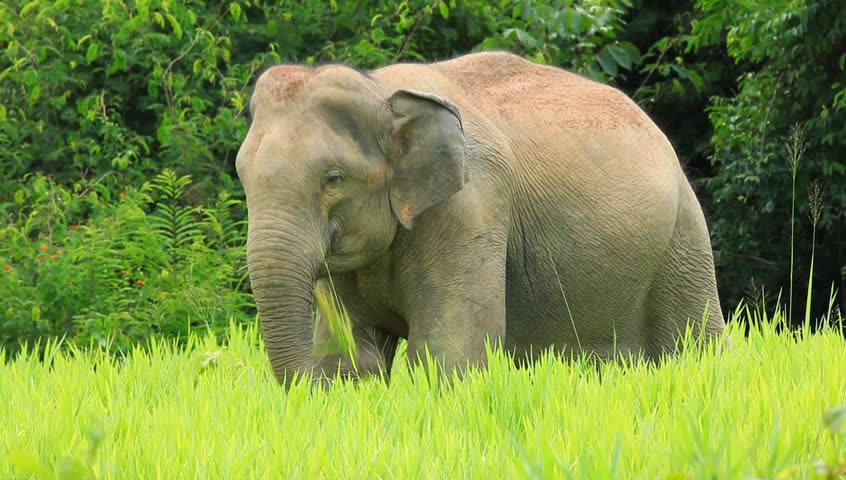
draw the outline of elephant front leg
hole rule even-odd
[[[406,288],[409,333],[408,353],[411,364],[422,363],[427,370],[431,367],[427,361],[427,357],[437,362],[438,370],[448,380],[452,378],[453,372],[463,375],[467,367],[483,367],[487,365],[486,342],[493,347],[501,346],[505,339],[506,316],[505,295],[505,254],[503,249],[484,248],[454,256],[444,255],[437,261],[429,263],[423,257],[420,264],[430,266],[422,270]]]

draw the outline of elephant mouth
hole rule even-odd
[[[339,229],[332,229],[329,241],[318,270],[318,278],[325,278],[337,273],[343,273],[346,269],[344,268],[345,264],[349,263],[349,254],[344,251]]]
[[[318,278],[325,278],[336,274],[345,273],[354,269],[351,257],[344,255],[330,252],[321,264],[318,270]]]
[[[317,277],[318,279],[326,278],[332,275],[347,273],[361,267],[362,261],[362,255],[358,253],[344,249],[342,245],[338,245],[338,247],[328,249],[318,268]]]

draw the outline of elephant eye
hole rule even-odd
[[[343,173],[339,170],[333,169],[328,171],[324,175],[323,182],[324,186],[335,186],[339,184],[344,178]]]

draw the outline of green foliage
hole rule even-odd
[[[716,95],[730,95],[735,83],[733,65],[726,61],[720,44],[701,48],[693,55],[690,50],[691,24],[697,17],[692,0],[672,0],[658,4],[642,1],[635,3],[623,37],[636,43],[643,52],[642,65],[620,86],[627,92],[645,109],[668,135],[682,163],[698,190],[701,198],[705,192],[699,191],[699,179],[714,174],[708,158],[711,149],[710,138],[711,123],[706,113],[710,97]]]
[[[306,3],[281,18],[285,20],[298,19],[297,33],[302,37],[313,39],[318,48],[294,53],[289,57],[310,64],[326,60],[343,62],[364,68],[374,68],[394,61],[429,61],[481,49],[506,49],[523,54],[538,62],[561,65],[599,79],[608,80],[622,76],[624,70],[630,70],[640,62],[640,52],[632,42],[616,40],[626,26],[623,17],[632,4],[627,0],[582,1],[562,0],[551,2],[524,0],[500,0],[496,2],[473,0],[458,2],[454,0],[413,1],[331,2],[328,9],[323,2]],[[279,24],[271,19],[269,24],[277,28]]]
[[[131,183],[142,181],[165,166],[204,180],[233,175],[232,160],[247,127],[245,112],[249,87],[262,67],[285,60],[301,62],[344,61],[366,69],[397,60],[425,60],[475,48],[515,48],[541,61],[566,65],[601,78],[610,78],[638,63],[639,53],[632,43],[613,41],[624,25],[620,18],[629,2],[614,0],[549,5],[530,1],[472,2],[420,1],[336,2],[310,1],[298,3],[253,1],[223,3],[150,1],[13,1],[0,4],[0,44],[5,46],[0,57],[0,94],[5,102],[0,114],[0,176],[14,178],[43,169],[62,181],[96,177],[115,170]]]
[[[185,193],[191,187],[191,179],[166,169],[152,180],[113,196],[105,181],[83,188],[80,184],[64,187],[41,175],[27,176],[8,211],[0,236],[0,345],[14,353],[22,342],[33,343],[44,337],[64,336],[81,344],[95,343],[121,349],[148,336],[183,337],[192,329],[208,328],[217,333],[232,320],[245,323],[253,318],[252,298],[245,289],[246,269],[242,244],[243,222],[234,218],[232,212],[243,205],[224,192],[213,203],[199,208],[184,204]]]
[[[817,226],[817,255],[829,259],[826,264],[816,266],[825,281],[817,284],[826,290],[833,280],[843,292],[845,285],[842,269],[846,264],[846,155],[846,53],[841,47],[846,43],[846,19],[842,14],[842,3],[834,0],[777,2],[730,2],[701,0],[696,4],[705,15],[693,24],[691,48],[703,48],[725,40],[727,52],[739,68],[738,89],[734,95],[714,97],[709,112],[713,128],[711,157],[717,173],[706,185],[713,198],[710,204],[710,218],[721,270],[724,290],[734,292],[726,298],[735,301],[738,293],[752,276],[769,285],[786,285],[792,271],[789,251],[781,240],[792,219],[792,185],[795,180],[796,199],[804,200],[814,180],[825,186],[825,204],[816,223],[807,220],[811,212],[811,201],[802,201],[796,203],[796,237],[808,239]],[[803,128],[808,144],[799,164],[791,164],[785,150],[790,129],[797,124]],[[797,268],[808,268],[813,244],[804,242],[796,247]],[[797,318],[803,317],[797,305]]]
[[[506,1],[490,4],[483,2],[478,9],[484,23],[494,31],[501,32],[501,35],[490,35],[481,42],[480,47],[486,49],[507,49],[525,56],[537,62],[563,66],[575,71],[602,81],[608,81],[623,77],[624,71],[630,71],[642,61],[639,49],[632,42],[617,40],[624,30],[625,24],[623,17],[633,5],[630,1],[583,2],[563,1],[550,2]]]
[[[15,178],[41,169],[66,182],[95,178],[113,170],[129,183],[137,184],[167,165],[193,174],[197,179],[231,173],[225,159],[236,150],[247,123],[243,109],[250,80],[271,50],[266,48],[245,59],[233,52],[232,35],[248,36],[249,25],[242,15],[234,18],[230,9],[194,2],[146,1],[142,2],[48,1],[13,1],[0,4],[0,44],[5,46],[0,55],[0,95],[5,101],[0,117],[0,144],[3,156],[0,171],[3,178]],[[4,184],[6,195],[12,187]]]

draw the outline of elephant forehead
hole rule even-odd
[[[272,67],[263,73],[257,80],[253,96],[253,101],[260,101],[283,102],[297,95],[313,74],[313,70],[307,67],[296,65],[284,65]]]
[[[304,136],[310,136],[308,131],[303,128],[301,116],[296,112],[289,112],[279,115],[271,114],[263,110],[252,122],[248,131],[240,146],[236,159],[236,166],[240,174],[262,175],[267,174],[269,170],[277,170],[293,163],[299,163],[303,159],[307,140]]]
[[[285,104],[297,97],[306,94],[308,90],[335,87],[339,87],[350,90],[360,90],[364,76],[357,71],[341,65],[327,65],[315,68],[299,65],[282,65],[269,68],[258,79],[254,90],[252,103],[261,102],[277,104]]]
[[[291,128],[287,125],[277,125],[258,132],[255,144],[255,161],[261,164],[276,164],[283,163],[287,165],[297,164],[302,162],[306,151],[305,147],[306,139],[302,138],[305,132],[298,128]],[[311,142],[310,148],[314,150],[316,142]]]

